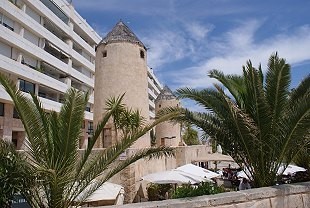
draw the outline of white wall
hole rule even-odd
[[[30,8],[29,7],[28,5],[26,8],[26,14],[27,14],[31,17],[36,21],[39,23],[40,23],[40,19],[41,19],[40,15]]]
[[[29,31],[25,29],[24,32],[24,38],[31,42],[32,43],[37,46],[40,44],[38,44],[39,42],[39,37],[38,37]]]
[[[11,56],[12,48],[8,45],[2,42],[0,42],[0,54],[5,56],[11,58]]]

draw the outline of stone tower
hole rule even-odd
[[[156,137],[156,145],[159,146],[179,146],[181,143],[180,130],[180,125],[169,122],[163,122],[155,127]],[[180,102],[168,87],[169,86],[164,86],[164,87],[161,91],[161,92],[158,96],[155,101],[155,111],[156,113],[160,110],[167,107],[176,107],[180,106]]]
[[[98,45],[96,51],[95,89],[94,98],[94,124],[101,120],[105,105],[106,100],[112,96],[118,96],[126,93],[123,102],[129,107],[140,110],[142,116],[149,122],[149,107],[148,92],[147,69],[147,59],[146,48],[142,42],[137,37],[121,20],[115,26]],[[117,139],[111,123],[105,127],[101,138],[97,144],[97,147],[106,147],[114,144]],[[150,146],[150,140],[149,135],[145,135],[136,142],[133,147],[137,148]]]

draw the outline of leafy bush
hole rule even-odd
[[[29,173],[29,168],[24,158],[17,152],[16,152],[14,148],[10,143],[0,139],[0,207],[11,207],[11,202],[13,199],[15,194],[24,194],[30,188],[30,184],[32,184],[32,177]]]
[[[172,189],[172,185],[170,184],[155,184],[151,183],[147,188],[148,200],[150,201],[154,201],[163,200],[167,198],[165,197],[167,192],[169,193]]]
[[[221,193],[225,191],[223,187],[219,187],[213,184],[207,182],[194,186],[188,184],[178,187],[172,196],[172,198],[181,198],[198,196],[205,195],[209,195],[214,194]]]

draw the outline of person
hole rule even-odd
[[[245,178],[243,178],[239,185],[239,190],[242,190],[251,189],[251,187],[247,179]]]

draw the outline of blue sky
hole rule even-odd
[[[152,68],[162,84],[166,84],[173,90],[182,87],[203,88],[211,86],[214,81],[208,78],[207,72],[212,69],[218,69],[226,73],[234,73],[241,74],[243,66],[249,58],[256,67],[260,62],[265,70],[270,54],[276,51],[292,65],[292,87],[296,86],[302,78],[310,72],[310,0],[275,0],[271,1],[257,0],[246,1],[237,0],[104,0],[73,0],[74,7],[101,36],[105,36],[121,18],[148,48],[148,65]]]

